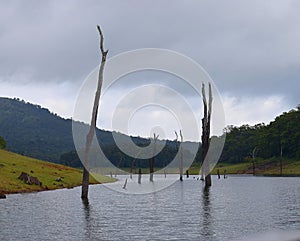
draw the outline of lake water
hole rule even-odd
[[[161,191],[149,194],[139,195],[129,195],[114,191],[102,185],[91,186],[89,204],[83,203],[80,198],[81,188],[68,189],[26,194],[7,195],[7,199],[0,200],[0,240],[209,240],[235,240],[250,237],[255,234],[281,230],[300,230],[300,178],[294,178],[238,176],[230,176],[226,179],[218,179],[213,175],[213,185],[209,192],[203,192],[203,182],[197,180],[192,177],[182,182],[177,181],[170,187]],[[122,181],[109,185],[124,185]]]

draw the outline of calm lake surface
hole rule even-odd
[[[256,234],[274,230],[300,230],[300,178],[295,177],[285,178],[275,177],[230,176],[226,179],[218,179],[213,175],[213,185],[209,192],[203,192],[203,183],[191,177],[183,182],[176,181],[171,187],[155,193],[140,195],[130,195],[113,191],[102,185],[95,185],[90,187],[90,197],[89,204],[83,204],[80,198],[81,188],[68,189],[27,194],[8,195],[6,199],[0,200],[0,240],[220,240],[224,241],[242,239]],[[109,185],[124,185],[122,181]]]

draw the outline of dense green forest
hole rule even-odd
[[[6,143],[4,139],[0,136],[0,149],[5,149],[6,147]]]
[[[236,163],[243,162],[246,158],[252,156],[253,149],[255,149],[255,156],[265,159],[276,157],[280,157],[282,152],[283,157],[287,158],[300,160],[300,104],[297,108],[284,113],[278,117],[268,125],[262,124],[258,124],[253,126],[245,125],[238,127],[230,126],[226,128],[226,140],[223,152],[220,160],[221,162]]]
[[[60,163],[75,167],[80,167],[81,163],[75,151],[72,135],[72,120],[62,118],[40,106],[31,104],[18,99],[0,98],[0,147],[9,150],[32,157],[53,162]],[[262,124],[258,124],[254,126],[245,125],[238,127],[230,126],[225,129],[226,133],[226,140],[223,152],[220,161],[230,163],[237,163],[242,162],[251,156],[254,148],[256,148],[256,156],[266,159],[280,156],[282,151],[283,156],[287,158],[300,160],[300,105],[297,108],[284,113],[278,117],[268,125]],[[112,132],[97,129],[96,134],[100,145],[105,155],[111,160],[114,165],[122,167],[131,167],[133,162],[135,166],[144,167],[148,167],[148,162],[144,160],[134,159],[121,152],[114,142]],[[167,141],[166,145],[156,158],[156,166],[161,167],[166,165],[172,160],[178,151],[177,143],[174,141]],[[131,137],[131,140],[139,146],[144,146],[149,144],[149,139],[137,137]],[[201,144],[195,162],[200,162],[201,158]],[[190,156],[189,147],[183,151],[185,156]],[[86,127],[82,122],[77,124]],[[120,133],[113,133],[122,136],[126,136]],[[191,147],[197,143],[190,143]]]
[[[25,155],[36,158],[56,162],[62,153],[74,149],[74,145],[72,144],[71,125],[71,120],[67,120],[59,117],[48,110],[37,105],[33,105],[17,99],[0,98],[0,134],[6,141],[6,149]]]
[[[77,156],[73,142],[72,131],[72,120],[62,118],[40,106],[31,104],[18,99],[0,98],[0,134],[6,141],[6,148],[17,153],[32,157],[57,163],[60,163],[80,168],[81,164]],[[105,154],[115,165],[119,165],[127,167],[130,166],[133,159],[127,156],[120,151],[115,144],[112,132],[96,129],[96,135],[99,143]],[[176,152],[176,143],[171,141],[167,141],[167,145],[157,157],[157,164],[161,163],[166,164],[172,160]],[[149,139],[137,137],[131,137],[131,140],[139,146],[144,146],[149,144]],[[84,129],[88,126],[83,123],[75,122]],[[144,161],[135,160],[136,164],[140,162],[142,166],[146,165]],[[121,137],[126,135],[119,133],[113,133]]]
[[[223,151],[219,162],[232,163],[239,163],[250,160],[248,159],[252,157],[253,150],[255,149],[255,156],[263,159],[267,159],[281,156],[281,151],[284,158],[300,160],[300,105],[296,108],[284,113],[278,117],[268,125],[262,124],[258,124],[253,126],[243,125],[239,127],[229,126],[225,129],[226,139]],[[130,167],[132,160],[133,159],[125,155],[114,145],[111,145],[104,148],[104,152],[112,161],[117,166]],[[176,147],[169,142],[169,144],[157,157],[157,167],[161,167],[168,163],[173,159],[177,150]],[[61,156],[61,162],[68,165],[71,160],[73,166],[80,166],[81,164],[77,155],[74,151]],[[201,160],[201,145],[194,161],[199,163]],[[147,163],[137,160],[135,161],[143,164],[137,166],[147,167]]]
[[[105,155],[111,162],[114,166],[122,168],[131,168],[129,167],[138,168],[145,168],[149,167],[149,159],[144,159],[134,158],[127,155],[122,152],[114,143],[110,145],[105,145],[101,147]],[[168,165],[175,157],[178,152],[178,147],[174,145],[174,142],[168,141],[162,150],[155,158],[155,167],[164,167]],[[59,163],[70,166],[75,167],[82,167],[82,164],[75,150],[68,152],[61,155]],[[192,155],[190,151],[186,149],[183,149],[183,156],[188,159],[192,159]]]

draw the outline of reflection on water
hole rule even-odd
[[[213,232],[213,225],[211,212],[210,201],[210,188],[203,188],[202,197],[202,202],[203,214],[202,212],[203,220],[203,224],[201,228],[200,226],[203,236],[208,237],[212,237],[214,233]]]
[[[300,219],[299,215],[300,205],[300,178],[286,178],[234,177],[230,176],[226,179],[218,179],[213,176],[213,186],[207,190],[203,189],[203,182],[192,178],[174,183],[171,187],[156,193],[144,195],[128,195],[110,190],[101,185],[91,186],[89,202],[82,202],[80,196],[80,188],[44,192],[20,195],[8,195],[7,199],[0,200],[0,240],[199,240],[218,241],[235,240],[258,233],[262,233],[272,230],[300,230]]]
[[[87,199],[83,199],[82,202],[84,215],[85,221],[85,225],[86,237],[89,238],[90,238],[93,231],[92,226],[91,228],[90,212],[90,207],[89,200]]]

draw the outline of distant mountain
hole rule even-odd
[[[0,98],[0,135],[5,139],[7,149],[21,154],[40,159],[54,162],[58,162],[61,153],[74,149],[71,131],[71,120],[64,119],[44,108],[38,105],[30,104],[18,99]]]
[[[28,156],[52,162],[65,164],[76,167],[81,165],[76,153],[73,141],[72,132],[72,120],[62,118],[46,109],[38,105],[34,105],[18,99],[0,98],[0,134],[6,142],[6,149]],[[131,165],[133,158],[126,155],[119,150],[115,143],[112,132],[96,129],[96,135],[105,155],[116,165],[121,165],[127,167]],[[166,146],[157,157],[157,166],[166,165],[174,158],[178,150],[175,142],[167,141]],[[147,146],[151,140],[138,137],[131,137],[131,141],[140,146]],[[187,157],[191,156],[188,150],[197,147],[197,143],[188,143],[186,147],[185,153]],[[87,124],[76,122],[77,129],[88,130]],[[119,133],[113,133],[123,140],[126,146],[126,135]],[[85,134],[82,134],[82,141],[85,141]],[[143,165],[147,165],[144,160]]]
[[[76,149],[75,148],[73,143],[72,130],[72,120],[62,118],[46,109],[38,105],[31,104],[19,99],[0,98],[0,134],[6,142],[6,149],[28,156],[53,162],[59,162],[61,155]],[[96,131],[100,144],[105,145],[113,145],[114,143],[113,137],[111,132],[97,129]],[[89,128],[85,124],[76,122],[84,129]],[[147,142],[147,139],[135,138],[139,142]],[[84,136],[82,140],[86,140]]]
[[[77,167],[82,166],[75,150],[72,134],[72,120],[62,118],[40,106],[31,104],[18,99],[0,98],[0,132],[1,140],[0,147],[6,144],[6,149],[17,153],[36,158]],[[258,124],[254,126],[244,125],[239,127],[229,126],[226,131],[226,140],[220,162],[237,163],[243,162],[251,157],[253,150],[256,150],[255,156],[265,159],[276,157],[280,157],[282,151],[283,157],[287,158],[300,160],[300,105],[297,108],[284,113],[278,117],[268,125],[262,124]],[[125,154],[116,146],[112,132],[96,129],[96,135],[104,153],[111,161],[114,165],[122,167],[131,167],[133,160],[139,167],[148,167],[148,162],[144,160],[136,159]],[[155,165],[159,167],[165,166],[173,160],[178,150],[177,142],[167,140],[166,145],[160,153],[156,156]],[[191,152],[197,148],[197,143],[189,142],[184,142],[184,158],[193,160]],[[149,139],[138,137],[131,137],[131,139],[137,146],[146,146],[150,143]],[[82,130],[82,142],[85,143],[85,137],[88,126],[83,123],[76,122],[76,126]],[[114,132],[123,143],[126,149],[128,144],[128,136],[123,134]],[[196,157],[196,162],[200,162],[201,158],[201,146]]]

